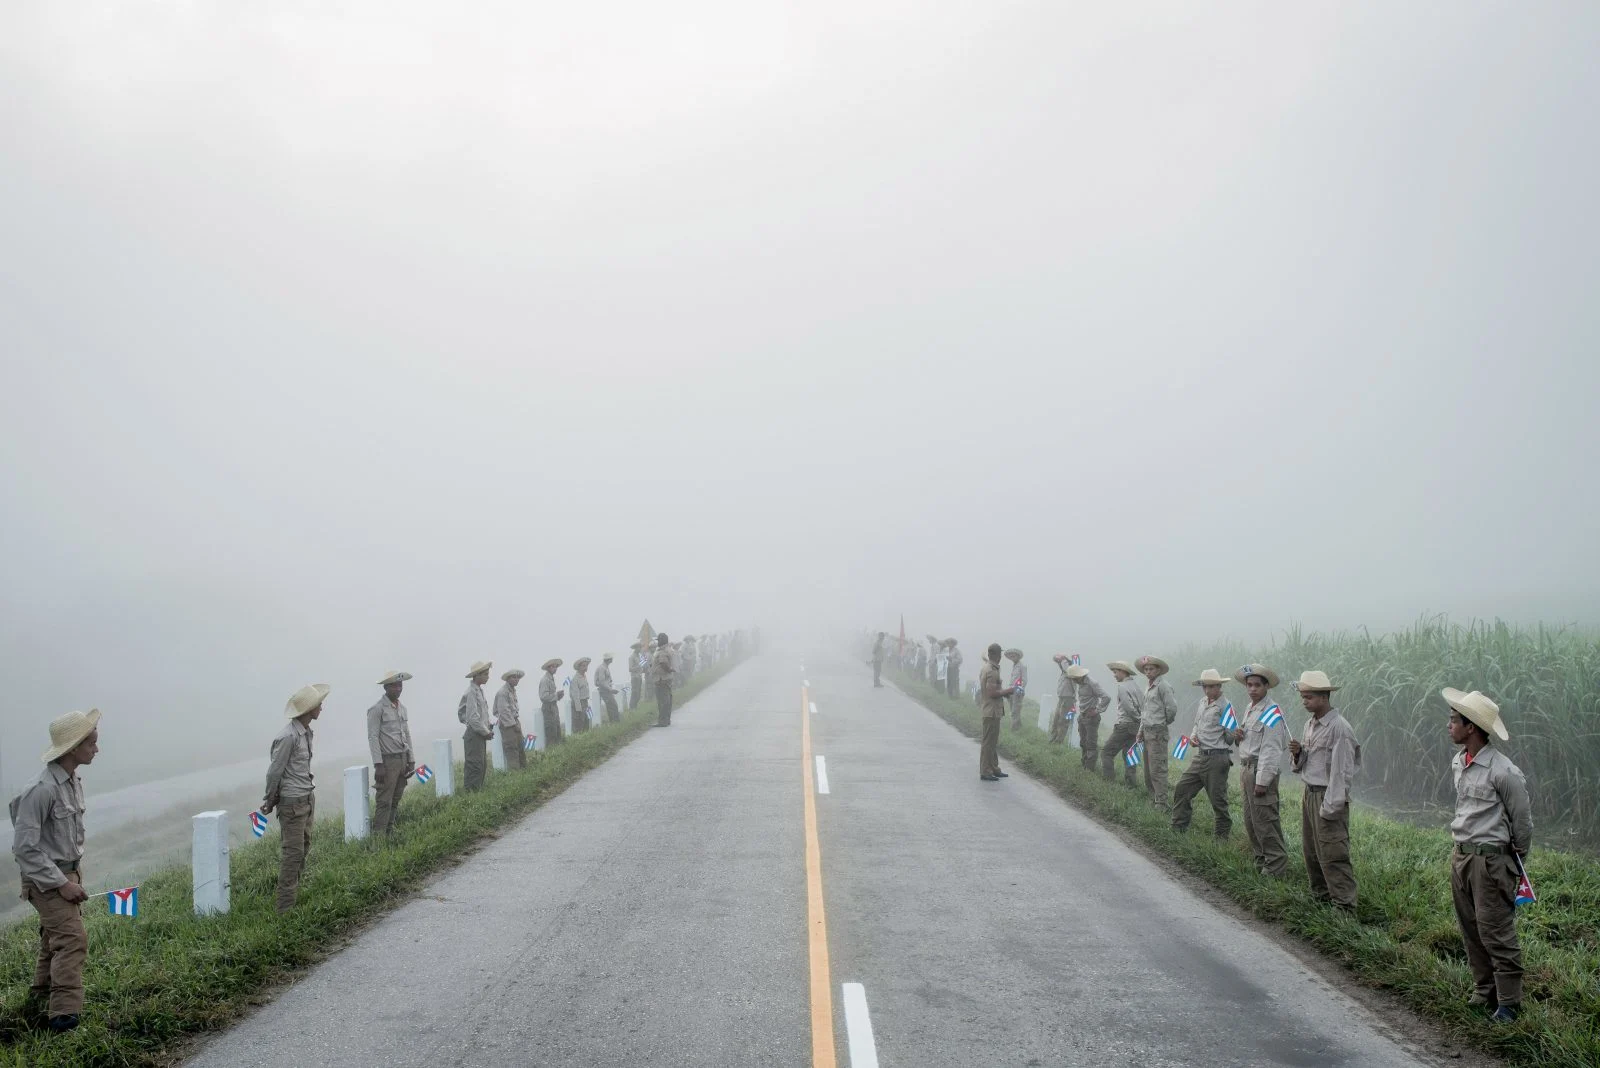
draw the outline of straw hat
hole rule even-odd
[[[1072,665],[1066,669],[1065,673],[1069,679],[1080,680],[1088,676],[1088,671],[1080,665]]]
[[[326,684],[310,684],[299,689],[289,699],[285,708],[285,716],[289,719],[294,719],[315,709],[322,704],[331,688]]]
[[[541,670],[548,672],[553,671],[561,666],[564,661],[560,658],[553,658],[541,664]]]
[[[501,677],[503,681],[519,680],[524,677],[526,673],[521,669],[512,669],[504,673]]]
[[[1004,656],[1011,657],[1021,660],[1024,655],[1020,649],[1014,648],[1009,648],[1004,651]]]
[[[604,662],[612,662],[614,659],[613,653],[608,652],[604,653],[602,658]]]
[[[1203,670],[1198,678],[1192,684],[1198,686],[1213,685],[1222,685],[1228,680],[1213,668],[1208,668]]]
[[[88,713],[73,711],[58,717],[49,724],[52,747],[43,754],[43,762],[50,763],[80,745],[96,728],[101,718],[99,709],[91,709]]]
[[[1280,681],[1278,674],[1267,666],[1257,663],[1251,663],[1243,666],[1234,673],[1234,678],[1242,684],[1247,682],[1249,676],[1258,676],[1266,680],[1269,689],[1277,686]]]
[[[1295,690],[1303,692],[1332,692],[1341,688],[1332,684],[1328,676],[1320,670],[1304,671],[1299,681],[1294,684]]]
[[[1158,668],[1158,677],[1167,674],[1171,668],[1165,661],[1158,657],[1145,655],[1139,658],[1136,663],[1141,672],[1145,666],[1153,664]]]
[[[632,642],[630,648],[635,650],[639,650],[643,648],[643,643],[639,641]]]
[[[489,672],[492,668],[492,661],[477,661],[471,667],[464,677],[471,678],[479,674]]]
[[[402,671],[391,671],[377,681],[377,685],[382,686],[409,681],[414,677],[410,674]]]
[[[591,658],[586,656],[577,659],[574,663],[575,670],[581,670],[591,663]]]
[[[1131,664],[1125,661],[1119,660],[1114,660],[1106,663],[1109,670],[1120,671],[1132,675],[1137,673]]]
[[[1466,693],[1446,686],[1440,694],[1455,711],[1485,731],[1504,741],[1509,739],[1509,735],[1501,717],[1498,705],[1479,691]]]

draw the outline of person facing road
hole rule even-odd
[[[1352,726],[1332,707],[1331,694],[1337,690],[1323,671],[1305,671],[1296,685],[1306,711],[1311,714],[1304,742],[1292,739],[1288,742],[1293,768],[1301,777],[1305,792],[1302,802],[1302,849],[1313,898],[1353,912],[1357,907],[1358,889],[1351,859],[1349,832],[1350,786],[1360,757]]]
[[[1117,698],[1118,716],[1101,755],[1102,774],[1107,781],[1115,781],[1114,761],[1120,755],[1124,761],[1124,785],[1133,789],[1136,785],[1134,765],[1127,763],[1127,751],[1138,739],[1141,720],[1144,688],[1136,678],[1133,666],[1124,660],[1109,661],[1107,665],[1117,683]]]
[[[616,696],[619,691],[615,687],[610,667],[615,657],[608,652],[603,655],[600,667],[596,669],[594,683],[604,707],[604,722],[608,724],[621,722],[621,714]]]
[[[674,657],[666,634],[662,633],[657,635],[657,647],[651,661],[651,676],[658,708],[658,716],[657,727],[667,727],[671,725],[672,704],[675,669]]]
[[[1024,654],[1020,649],[1012,648],[1005,651],[1004,656],[1012,662],[1010,682],[1012,693],[1009,699],[1011,715],[1011,730],[1016,731],[1021,729],[1021,711],[1028,682],[1028,666],[1023,662]]]
[[[1192,684],[1202,687],[1203,695],[1198,704],[1190,739],[1192,758],[1175,788],[1171,826],[1175,830],[1186,834],[1191,820],[1193,799],[1203,788],[1214,812],[1214,838],[1225,841],[1230,835],[1232,823],[1228,801],[1232,748],[1238,736],[1235,730],[1224,725],[1225,713],[1232,707],[1223,697],[1224,677],[1214,669],[1206,668]]]
[[[1242,667],[1233,675],[1246,689],[1251,702],[1242,720],[1239,746],[1242,815],[1247,837],[1258,873],[1276,878],[1283,878],[1287,871],[1287,854],[1281,825],[1279,787],[1288,741],[1285,718],[1280,707],[1270,698],[1270,690],[1279,684],[1279,675],[1267,665],[1252,663]]]
[[[298,689],[288,700],[284,714],[290,721],[273,741],[261,813],[269,815],[276,809],[279,814],[282,853],[275,905],[279,913],[287,912],[295,905],[307,855],[310,849],[315,820],[314,777],[311,770],[313,754],[313,734],[311,723],[319,718],[330,687],[325,684],[311,684]]]
[[[1175,694],[1170,683],[1164,677],[1170,669],[1167,663],[1158,657],[1148,655],[1138,658],[1137,665],[1147,681],[1141,697],[1140,739],[1144,742],[1144,777],[1153,807],[1164,812],[1168,809],[1168,747],[1169,727],[1178,714]]]
[[[392,835],[403,793],[411,776],[415,774],[415,760],[406,707],[400,701],[404,683],[413,677],[404,671],[391,671],[378,681],[384,692],[382,697],[367,710],[367,738],[374,771],[373,778],[376,794],[373,816],[373,832],[376,837]]]
[[[1067,669],[1066,674],[1074,685],[1074,699],[1077,710],[1079,742],[1082,753],[1082,766],[1087,771],[1093,772],[1096,766],[1098,742],[1102,714],[1111,703],[1111,697],[1090,676],[1084,667],[1074,664]]]
[[[871,659],[874,675],[874,687],[881,688],[881,672],[885,656],[885,650],[884,645],[887,632],[879,631],[874,642]]]
[[[592,658],[585,656],[577,659],[574,663],[574,675],[569,684],[569,691],[572,734],[586,733],[590,726],[590,682],[586,673]]]
[[[495,726],[498,731],[506,768],[524,768],[526,764],[526,753],[517,691],[519,683],[526,673],[520,669],[512,669],[502,674],[503,685],[494,697],[493,710]]]
[[[979,687],[982,727],[980,750],[980,779],[984,781],[996,781],[1009,775],[1000,769],[997,748],[1001,722],[1005,715],[1006,699],[1014,694],[1015,688],[1002,686],[1000,664],[1002,647],[996,643],[989,646],[985,663],[979,674]]]
[[[565,691],[555,683],[554,672],[565,662],[560,658],[551,658],[542,665],[542,674],[538,689],[546,750],[561,743],[563,739],[563,732],[559,714],[559,702]]]

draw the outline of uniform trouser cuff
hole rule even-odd
[[[1520,1005],[1523,999],[1523,975],[1497,972],[1494,977],[1496,1000],[1499,1005],[1506,1005],[1515,1006]]]

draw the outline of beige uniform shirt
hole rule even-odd
[[[1140,676],[1134,675],[1120,682],[1117,689],[1117,704],[1119,712],[1116,725],[1137,726],[1141,718],[1145,680]]]
[[[495,722],[504,730],[517,731],[520,721],[519,706],[516,687],[505,681],[495,696],[493,708]]]
[[[981,713],[984,718],[1004,717],[1005,713],[1005,698],[998,696],[998,692],[1005,688],[999,666],[986,660],[979,673],[979,686]],[[991,688],[996,692],[992,695]]]
[[[1111,698],[1104,690],[1089,677],[1085,677],[1075,683],[1075,699],[1079,715],[1100,715],[1110,706]]]
[[[492,736],[492,720],[487,700],[482,686],[472,682],[462,697],[458,706],[458,718],[467,728],[468,732],[487,738]]]
[[[367,710],[367,735],[373,766],[382,765],[384,756],[409,754],[414,752],[409,728],[407,711],[401,702],[393,702],[385,695]]]
[[[1059,665],[1060,671],[1057,683],[1057,698],[1072,698],[1074,694],[1074,684],[1072,679],[1067,675],[1066,670],[1070,665]]]
[[[1320,814],[1325,818],[1332,818],[1350,801],[1349,792],[1356,765],[1355,738],[1353,729],[1337,710],[1331,708],[1320,720],[1313,718],[1308,726],[1299,760],[1293,761],[1294,768],[1306,786],[1326,787]]]
[[[614,695],[619,691],[615,688],[609,664],[603,663],[596,669],[594,681],[595,686],[602,695],[609,694]]]
[[[310,796],[314,790],[314,777],[311,771],[313,748],[313,730],[297,720],[290,720],[271,745],[271,754],[263,798],[275,806],[285,800],[299,800]]]
[[[84,852],[85,834],[84,818],[85,802],[81,779],[67,772],[58,762],[50,762],[36,781],[10,802],[10,813],[14,828],[13,853],[23,878],[42,890],[56,889],[69,881],[63,871],[77,870]]]
[[[574,675],[571,680],[569,694],[572,709],[584,711],[589,710],[590,696],[590,682],[586,675],[580,673]]]
[[[1470,764],[1466,764],[1466,749],[1459,751],[1451,764],[1457,794],[1455,813],[1451,828],[1454,841],[1464,844],[1490,844],[1508,846],[1524,858],[1530,849],[1533,824],[1530,799],[1523,774],[1512,761],[1493,745],[1485,745]]]
[[[674,659],[670,649],[666,647],[660,647],[653,655],[651,661],[651,681],[657,685],[664,684],[671,685],[674,681]]]
[[[541,704],[553,704],[558,703],[560,696],[560,689],[557,685],[553,672],[547,672],[541,677],[538,687],[538,696]]]
[[[1029,675],[1028,666],[1023,660],[1019,660],[1010,668],[1011,685],[1019,687],[1025,691],[1027,688]]]
[[[1229,703],[1224,697],[1213,701],[1202,697],[1197,706],[1195,721],[1190,736],[1193,745],[1201,749],[1222,749],[1230,747],[1221,722],[1222,713]]]
[[[1165,729],[1177,716],[1177,705],[1173,688],[1164,676],[1158,676],[1153,684],[1146,681],[1140,695],[1141,705],[1140,721],[1143,728],[1152,729]]]
[[[1241,763],[1255,758],[1254,784],[1258,786],[1269,787],[1278,780],[1282,772],[1287,745],[1286,721],[1281,720],[1269,727],[1262,724],[1261,715],[1269,709],[1280,708],[1269,696],[1259,702],[1251,704],[1242,723],[1243,733],[1239,747]]]

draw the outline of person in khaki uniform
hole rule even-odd
[[[373,835],[392,835],[402,796],[410,778],[415,774],[415,761],[407,711],[400,701],[404,683],[413,677],[404,671],[392,671],[377,683],[384,688],[384,696],[367,710],[367,736],[374,769],[373,779],[376,791],[373,819]]]
[[[559,702],[565,691],[555,683],[554,672],[565,662],[559,658],[552,658],[542,665],[543,674],[539,683],[538,692],[541,708],[541,716],[544,733],[546,750],[560,744],[563,739],[563,730],[559,715]]]
[[[306,859],[309,853],[315,819],[314,777],[311,770],[313,751],[313,732],[310,724],[319,717],[330,687],[325,684],[311,684],[298,689],[286,703],[285,715],[290,721],[272,742],[261,813],[268,814],[278,810],[281,835],[281,862],[275,902],[278,913],[286,912],[295,905]]]
[[[654,688],[658,711],[657,728],[670,727],[673,707],[673,690],[675,678],[675,659],[666,634],[662,633],[657,635],[657,647],[651,661],[651,678]]]
[[[1143,687],[1135,677],[1135,670],[1128,662],[1118,660],[1107,663],[1117,684],[1117,697],[1118,717],[1101,753],[1102,774],[1108,782],[1115,781],[1114,760],[1121,755],[1124,760],[1124,786],[1136,788],[1135,768],[1126,763],[1126,752],[1138,738],[1141,714]]]
[[[474,663],[466,676],[470,682],[458,705],[458,719],[464,726],[463,742],[464,756],[464,792],[473,792],[483,788],[487,767],[487,744],[494,736],[493,722],[488,701],[483,689],[489,678],[492,662],[480,661]]]
[[[1023,663],[1024,653],[1019,649],[1013,648],[1005,651],[1004,656],[1012,662],[1010,673],[1012,694],[1009,700],[1011,716],[1011,730],[1016,731],[1021,729],[1021,711],[1028,683],[1028,666]]]
[[[1279,787],[1287,747],[1288,733],[1282,710],[1268,695],[1280,681],[1277,673],[1265,665],[1252,662],[1235,671],[1234,678],[1245,686],[1251,702],[1241,722],[1240,747],[1242,814],[1247,837],[1258,872],[1274,878],[1286,876],[1288,859],[1281,825]]]
[[[1170,669],[1166,662],[1159,657],[1144,656],[1135,662],[1147,681],[1141,699],[1140,740],[1145,742],[1144,778],[1153,806],[1162,811],[1168,810],[1169,781],[1167,772],[1169,755],[1168,746],[1170,724],[1175,720],[1177,713],[1175,693],[1164,677]]]
[[[21,895],[40,916],[40,939],[33,981],[21,1009],[24,1018],[32,1019],[43,1013],[52,1032],[61,1033],[78,1027],[85,1000],[83,972],[89,946],[80,907],[88,897],[83,887],[82,864],[85,840],[85,797],[78,769],[92,763],[98,751],[98,726],[102,713],[93,708],[87,713],[75,710],[53,720],[49,726],[51,745],[42,756],[45,766],[39,777],[10,802],[9,809],[14,831],[12,851],[21,875]]]
[[[1001,646],[992,643],[987,650],[988,656],[979,674],[979,689],[982,726],[980,749],[980,779],[984,781],[996,781],[1009,775],[1000,769],[997,751],[1001,723],[1005,715],[1006,701],[1014,692],[1015,687],[1003,687],[1000,665]]]
[[[1515,901],[1521,873],[1520,864],[1530,851],[1533,826],[1530,800],[1523,772],[1492,743],[1510,739],[1496,703],[1478,691],[1466,693],[1447,687],[1440,693],[1452,710],[1448,726],[1451,743],[1462,747],[1452,760],[1452,773],[1457,794],[1451,829],[1454,842],[1451,877],[1452,898],[1475,985],[1469,1004],[1490,1009],[1496,1023],[1509,1023],[1519,1017],[1523,994],[1522,956],[1515,925]]]
[[[630,687],[628,699],[628,708],[630,712],[636,709],[642,699],[645,672],[648,661],[643,642],[636,641],[631,644],[631,653],[628,664],[629,668]]]
[[[947,676],[948,696],[953,699],[959,699],[961,695],[960,686],[960,667],[963,659],[955,638],[945,640],[948,647],[947,658]]]
[[[1102,715],[1111,703],[1111,698],[1101,687],[1090,678],[1087,670],[1080,665],[1073,665],[1065,672],[1073,684],[1075,693],[1074,699],[1077,709],[1079,742],[1082,753],[1082,766],[1087,771],[1093,772],[1096,766],[1099,734]]]
[[[1207,668],[1193,684],[1202,687],[1203,696],[1199,703],[1190,737],[1192,760],[1176,784],[1171,825],[1176,832],[1187,833],[1192,815],[1192,801],[1203,788],[1214,811],[1214,837],[1219,840],[1227,840],[1232,824],[1228,801],[1229,774],[1232,764],[1232,746],[1239,736],[1235,730],[1224,728],[1223,713],[1232,707],[1221,695],[1225,678],[1216,670]]]
[[[520,669],[512,669],[502,674],[503,685],[494,698],[493,713],[507,769],[521,769],[526,767],[526,753],[517,692],[518,685],[526,673]]]
[[[602,662],[595,675],[595,686],[599,693],[604,707],[604,723],[611,724],[621,722],[621,715],[616,696],[618,692],[614,685],[610,666],[615,658],[608,652],[603,655]]]
[[[1302,849],[1313,898],[1355,912],[1359,890],[1351,861],[1349,835],[1350,785],[1360,758],[1352,726],[1331,705],[1331,693],[1337,690],[1323,671],[1305,671],[1296,685],[1305,708],[1312,715],[1304,743],[1290,738],[1289,745],[1293,769],[1300,774],[1305,791],[1302,801]]]
[[[1059,672],[1057,683],[1057,703],[1051,722],[1049,740],[1051,744],[1061,745],[1066,741],[1068,726],[1068,715],[1073,709],[1075,698],[1075,687],[1073,678],[1069,673],[1073,666],[1066,655],[1058,653],[1051,658],[1057,664]]]
[[[573,734],[586,733],[590,726],[590,683],[586,673],[592,658],[582,657],[574,662],[575,673],[570,682],[570,694],[571,728]]]

